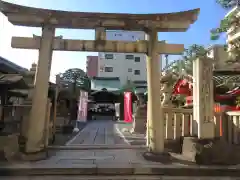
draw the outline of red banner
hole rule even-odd
[[[127,123],[132,123],[132,99],[131,92],[124,92],[124,121]]]

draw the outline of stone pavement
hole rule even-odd
[[[128,142],[124,141],[124,137],[123,135],[117,126],[117,123],[113,121],[104,121],[96,120],[94,121],[89,123],[83,130],[79,132],[80,133],[67,143],[67,145],[109,145],[124,144],[128,144],[126,143]]]
[[[45,176],[50,175],[71,175],[80,176],[89,175],[94,179],[94,175],[100,177],[109,176],[122,176],[122,179],[139,179],[137,177],[149,175],[147,179],[158,177],[162,180],[162,176],[175,176],[177,180],[179,176],[191,176],[191,179],[196,176],[236,176],[240,177],[240,167],[238,166],[224,167],[218,166],[213,166],[209,167],[199,166],[182,161],[173,161],[167,164],[146,161],[142,156],[142,154],[146,149],[140,148],[131,149],[131,145],[123,135],[119,129],[118,123],[110,121],[96,121],[90,123],[74,138],[67,143],[66,147],[80,147],[80,150],[73,150],[70,148],[67,150],[54,151],[52,156],[49,159],[35,162],[28,162],[0,164],[0,175],[10,176],[17,175],[32,175],[36,176],[43,175]],[[115,149],[90,149],[81,150],[81,146],[87,147],[92,145],[99,146],[110,146],[119,145],[119,144],[124,146],[127,148]]]

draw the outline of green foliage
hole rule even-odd
[[[207,54],[207,50],[201,45],[194,44],[185,49],[185,50],[181,58],[175,61],[168,66],[169,67],[164,68],[164,70],[168,69],[172,69],[171,70],[178,73],[182,71],[182,69],[188,74],[192,74],[193,60],[197,58],[198,57],[205,56]]]
[[[227,9],[233,8],[234,6],[239,5],[240,1],[238,0],[216,0],[216,1],[222,8]]]
[[[219,27],[211,30],[211,40],[218,40],[221,34],[225,32],[227,32],[227,31],[231,25],[233,18],[233,16],[228,16],[230,17],[225,17],[222,21],[221,19],[220,25]]]
[[[68,87],[72,85],[73,87],[74,92],[77,88],[83,89],[89,91],[91,88],[91,84],[90,80],[87,76],[85,72],[81,69],[77,68],[72,68],[74,69],[69,69],[65,71],[65,72],[60,75],[61,80],[65,82]]]
[[[64,82],[67,87],[72,90],[70,94],[70,109],[69,107],[70,114],[69,118],[69,122],[70,124],[72,120],[76,119],[76,113],[77,115],[76,108],[76,97],[77,99],[79,95],[79,91],[76,90],[81,89],[86,91],[90,91],[91,89],[91,82],[89,78],[88,78],[86,74],[82,69],[74,68],[73,69],[69,69],[64,72],[65,73],[60,74],[60,78],[62,82]]]
[[[194,58],[195,60],[196,57],[205,56],[207,52],[207,50],[203,47],[205,46],[194,44],[190,46],[189,47],[189,48],[185,50],[185,57],[189,59],[189,58],[192,59]]]
[[[80,69],[76,68],[72,68],[74,69],[69,69],[65,71],[65,72],[61,74],[61,79],[68,82],[73,83],[77,82],[81,82],[81,81],[86,75],[84,71]]]
[[[229,28],[231,25],[231,24],[234,20],[235,19],[233,15],[232,17],[231,15],[227,17],[225,17],[222,21],[221,19],[219,27],[211,30],[211,34],[210,36],[211,40],[218,40],[221,34],[222,33],[226,32]],[[240,5],[240,0],[216,0],[216,1],[222,8],[226,9],[230,9],[234,7],[235,6]]]

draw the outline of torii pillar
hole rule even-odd
[[[28,129],[27,135],[26,150],[25,148],[26,153],[35,153],[39,152],[44,149],[43,142],[43,134],[42,130],[44,129],[45,123],[46,111],[48,95],[48,84],[50,75],[52,56],[52,48],[54,40],[55,32],[55,28],[45,25],[42,29],[42,34],[40,42],[39,56],[37,69],[34,83],[34,87],[32,103],[32,108],[30,114]]]
[[[161,96],[161,93],[159,88],[160,86],[160,74],[159,70],[160,65],[159,60],[159,55],[157,51],[158,36],[158,32],[154,29],[150,29],[148,33],[148,43],[147,64],[147,72],[148,94],[147,118],[148,132],[148,139],[149,151],[156,154],[156,153],[163,152],[164,150],[164,118],[161,105],[160,98],[155,98]]]

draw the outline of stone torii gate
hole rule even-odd
[[[194,23],[199,13],[199,9],[182,12],[163,14],[125,14],[103,13],[91,13],[75,12],[59,11],[26,7],[0,1],[0,10],[8,19],[13,25],[27,26],[32,27],[42,27],[42,36],[29,38],[25,37],[12,37],[12,47],[26,49],[39,49],[39,56],[35,82],[32,106],[29,121],[29,126],[27,136],[26,153],[36,153],[42,150],[41,142],[44,132],[44,127],[47,99],[48,82],[50,74],[52,55],[53,50],[66,51],[86,51],[101,52],[134,53],[146,53],[147,58],[148,105],[149,136],[150,134],[149,151],[155,153],[160,153],[164,151],[164,124],[160,101],[160,92],[159,54],[179,54],[183,52],[184,48],[183,44],[167,44],[164,42],[158,42],[158,32],[184,32],[189,28],[190,24]],[[133,42],[106,41],[105,30],[119,30],[144,31],[148,36],[148,40]],[[96,39],[92,41],[88,40],[76,40],[57,38],[55,36],[55,28],[90,29],[96,29]]]

